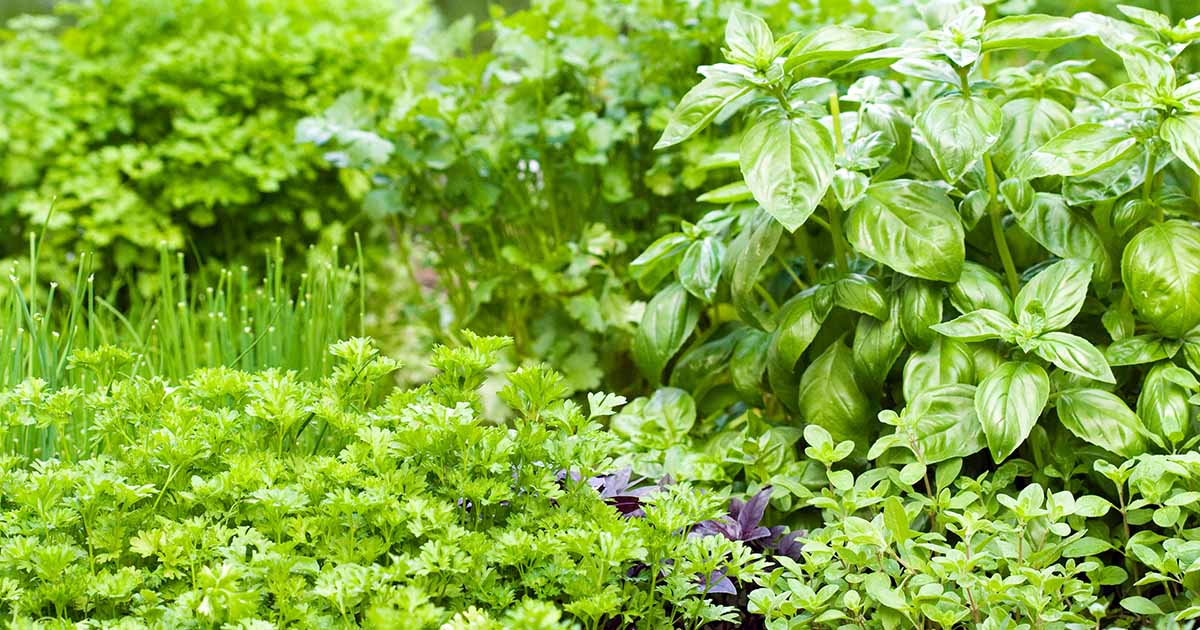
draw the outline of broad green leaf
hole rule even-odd
[[[808,366],[800,380],[798,399],[800,413],[806,423],[816,424],[826,429],[839,442],[851,439],[856,445],[856,450],[865,453],[870,441],[874,412],[869,401],[857,382],[852,352],[840,341],[833,343]]]
[[[731,379],[735,388],[745,401],[762,401],[763,380],[771,337],[768,333],[754,328],[746,328],[744,333],[735,344],[729,367]]]
[[[716,293],[721,275],[722,263],[725,253],[725,248],[722,242],[714,237],[706,237],[691,244],[684,254],[678,268],[679,280],[689,293],[707,303],[711,303]]]
[[[1020,323],[1029,325],[1041,320],[1040,333],[1064,328],[1072,322],[1083,306],[1091,276],[1092,263],[1069,259],[1057,262],[1039,272],[1029,283],[1018,292],[1014,305]]]
[[[741,142],[741,169],[746,182],[759,204],[789,231],[794,231],[803,224],[817,207],[831,184],[834,168],[834,156],[831,135],[819,122],[806,118],[791,119],[781,112],[775,111],[758,120],[744,135]]]
[[[1155,335],[1138,335],[1117,340],[1106,349],[1105,356],[1110,366],[1123,366],[1136,365],[1155,362],[1174,357],[1183,344],[1181,341],[1164,339]]]
[[[917,117],[916,123],[929,147],[938,166],[946,180],[953,184],[999,140],[1003,127],[1003,118],[1000,108],[990,100],[980,97],[947,96],[936,100]]]
[[[1056,404],[1059,418],[1064,427],[1083,440],[1124,457],[1135,457],[1145,452],[1148,446],[1143,434],[1146,430],[1141,421],[1120,398],[1109,392],[1097,389],[1073,389],[1060,392]]]
[[[734,306],[743,322],[763,330],[768,330],[768,324],[760,306],[756,288],[761,271],[776,249],[782,234],[782,226],[765,212],[758,210],[728,248],[723,268],[729,272],[731,297]]]
[[[666,128],[654,148],[661,149],[669,147],[684,141],[705,128],[713,121],[723,108],[750,92],[753,86],[747,83],[744,77],[730,73],[719,73],[706,78],[686,93],[671,115]]]
[[[660,382],[663,369],[673,356],[678,352],[695,328],[699,317],[699,308],[688,299],[688,293],[680,283],[673,283],[653,297],[647,305],[632,345],[634,360],[645,375],[653,382]]]
[[[725,32],[726,57],[732,62],[752,67],[763,67],[770,62],[775,48],[774,38],[769,27],[763,19],[751,13],[735,9],[731,14]]]
[[[747,201],[753,198],[753,194],[744,180],[728,184],[709,191],[697,197],[697,201],[702,203],[725,204]]]
[[[905,348],[905,342],[897,318],[893,316],[880,320],[869,317],[859,317],[855,330],[852,349],[855,360],[860,372],[868,382],[876,386],[883,383]]]
[[[1200,175],[1200,114],[1193,113],[1169,118],[1163,123],[1160,129],[1160,135],[1167,143],[1174,155],[1194,172]]]
[[[1200,230],[1184,221],[1173,220],[1142,230],[1126,245],[1122,260],[1122,276],[1126,290],[1139,316],[1167,337],[1181,338],[1200,323]]]
[[[1109,277],[1112,267],[1107,249],[1098,229],[1088,217],[1071,209],[1059,194],[1037,193],[1033,202],[1026,207],[1012,209],[1018,223],[1030,236],[1054,255],[1064,259],[1074,259],[1093,263],[1093,278],[1098,281]]]
[[[1066,178],[1063,183],[1062,193],[1067,202],[1074,206],[1086,205],[1094,202],[1116,199],[1132,191],[1144,182],[1147,169],[1147,154],[1151,149],[1141,144],[1137,144],[1108,166],[1084,176]],[[1172,161],[1169,148],[1155,142],[1156,149],[1155,172],[1161,171]]]
[[[970,348],[966,343],[950,338],[939,337],[926,351],[912,353],[904,365],[903,374],[903,393],[906,401],[913,401],[922,392],[946,385],[961,384],[970,384],[975,381],[974,356]]]
[[[1168,94],[1172,93],[1176,87],[1176,73],[1169,59],[1160,52],[1141,45],[1126,45],[1115,48],[1123,62],[1130,81],[1148,86],[1157,93]]]
[[[912,429],[925,464],[932,464],[955,458],[966,457],[985,448],[986,442],[974,405],[976,389],[973,385],[951,384],[926,390],[917,395],[905,411],[906,416],[918,418]]]
[[[1049,98],[1023,97],[1006,102],[1001,108],[1004,119],[1004,124],[999,141],[994,149],[993,158],[995,166],[1002,172],[1007,173],[1018,164],[1056,135],[1074,126],[1074,119],[1070,111],[1057,101]]]
[[[1143,380],[1137,404],[1137,414],[1143,421],[1148,429],[1165,439],[1169,444],[1179,444],[1188,436],[1191,420],[1191,407],[1188,402],[1190,391],[1171,377],[1171,371],[1187,371],[1163,361],[1153,367]]]
[[[942,335],[963,341],[972,342],[994,339],[1007,339],[1015,330],[1016,326],[1007,315],[994,310],[984,308],[970,312],[953,320],[932,326],[933,330]]]
[[[911,279],[906,279],[899,289],[899,316],[900,326],[905,338],[911,346],[922,349],[927,348],[937,338],[931,327],[942,321],[943,301],[943,292],[942,287],[926,281]]]
[[[629,273],[643,291],[653,291],[669,275],[674,271],[687,248],[690,241],[684,234],[676,232],[663,236],[650,245],[646,250],[630,263]]]
[[[1088,341],[1080,337],[1062,332],[1048,332],[1036,338],[1033,347],[1035,353],[1065,371],[1088,378],[1108,383],[1116,382],[1103,354]]]
[[[979,383],[975,398],[975,408],[993,459],[998,465],[1023,443],[1036,423],[1049,398],[1050,384],[1045,370],[1036,364],[1027,362],[1005,362]]]
[[[697,415],[696,404],[688,392],[681,389],[670,387],[658,389],[650,398],[639,398],[628,404],[618,413],[611,418],[610,425],[614,432],[643,447],[665,449],[685,438],[695,422]]]
[[[830,25],[816,30],[798,41],[788,56],[785,67],[789,71],[801,64],[816,61],[826,61],[850,59],[880,47],[895,39],[895,35],[840,25]]]
[[[1123,598],[1120,602],[1120,605],[1127,610],[1140,615],[1156,618],[1163,618],[1166,614],[1160,607],[1151,600],[1141,596],[1131,596]]]
[[[1028,156],[1017,168],[1016,176],[1027,179],[1052,175],[1067,176],[1084,176],[1098,171],[1119,161],[1134,149],[1138,140],[1122,130],[1093,123],[1085,123],[1062,132],[1052,138]]]
[[[911,521],[899,497],[892,496],[883,502],[883,518],[886,529],[894,541],[902,543],[912,537],[912,531],[910,527]]]
[[[867,315],[879,320],[887,319],[889,312],[889,304],[878,280],[873,277],[862,274],[850,273],[834,283],[835,301],[836,305],[842,308]]]
[[[1068,18],[1037,14],[1008,16],[995,20],[985,25],[982,35],[982,50],[987,51],[1009,49],[1016,49],[1032,51],[1052,50],[1084,35],[1074,21]]]
[[[955,282],[960,276],[965,256],[964,232],[953,203],[941,188],[927,183],[908,180],[896,180],[872,185],[863,199],[850,212],[846,225],[847,237],[860,254],[907,275],[942,282]]]
[[[1012,311],[1012,299],[1008,294],[1001,276],[986,266],[966,260],[959,280],[949,287],[949,298],[952,305],[962,314],[982,309],[990,309],[1008,317]]]
[[[767,366],[768,378],[773,392],[790,407],[795,399],[796,382],[796,364],[816,336],[832,308],[832,290],[828,287],[819,286],[808,290],[792,298],[780,310],[777,320],[777,325],[771,335],[767,356]]]

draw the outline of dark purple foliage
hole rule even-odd
[[[770,498],[772,488],[767,486],[747,501],[732,498],[729,515],[716,519],[712,519],[701,522],[694,527],[691,534],[698,536],[720,535],[730,540],[743,542],[760,551],[769,551],[799,560],[802,545],[797,539],[806,532],[800,531],[791,532],[784,526],[767,527],[760,525]]]

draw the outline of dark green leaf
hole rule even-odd
[[[756,287],[763,267],[775,251],[782,233],[781,225],[764,212],[759,209],[728,248],[724,268],[730,272],[730,288],[732,301],[742,321],[765,331],[768,327],[760,305]]]
[[[663,369],[669,361],[679,350],[694,330],[699,318],[699,307],[688,300],[688,294],[681,284],[673,283],[653,297],[646,307],[632,346],[634,358],[642,372],[653,382],[660,381]]]
[[[722,263],[725,253],[725,248],[722,242],[714,237],[707,237],[691,244],[686,251],[678,267],[679,280],[689,293],[707,303],[711,303],[716,293],[721,275]]]
[[[856,445],[858,450],[864,453],[870,442],[871,428],[874,412],[869,401],[860,388],[855,375],[854,361],[850,350],[840,340],[829,346],[805,371],[800,382],[798,399],[801,415],[807,423],[816,424],[826,429],[838,441],[852,440]]]
[[[1178,382],[1178,378],[1171,378],[1171,372],[1178,371],[1190,376],[1189,372],[1165,362],[1153,367],[1142,382],[1142,387],[1137,403],[1137,414],[1143,421],[1147,428],[1171,444],[1180,444],[1188,435],[1191,423],[1191,408],[1188,402],[1190,391]]]
[[[942,321],[943,301],[943,291],[942,287],[926,281],[908,279],[899,287],[899,311],[898,315],[900,326],[905,338],[911,346],[922,349],[929,347],[937,336],[931,328]]]
[[[794,297],[782,307],[777,318],[778,323],[771,336],[767,357],[768,379],[775,394],[790,407],[795,399],[796,383],[796,363],[814,339],[832,308],[832,290],[828,287],[815,287]]]
[[[1125,247],[1122,262],[1122,276],[1127,292],[1139,315],[1167,337],[1181,338],[1200,323],[1200,230],[1186,222],[1173,220],[1146,229],[1137,234]]]

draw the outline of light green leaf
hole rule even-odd
[[[1091,274],[1092,263],[1075,260],[1062,260],[1042,270],[1019,292],[1013,305],[1018,317],[1018,322],[1028,325],[1041,320],[1041,333],[1064,328],[1072,322],[1081,309],[1086,296]]]
[[[1182,345],[1182,341],[1176,340],[1167,340],[1155,335],[1140,335],[1117,340],[1106,349],[1105,355],[1108,362],[1111,366],[1126,366],[1150,363],[1174,357]]]
[[[906,401],[914,401],[923,392],[947,385],[973,383],[975,379],[975,367],[974,354],[966,343],[950,338],[939,337],[926,351],[912,353],[904,365],[903,374],[903,393]]]
[[[1165,362],[1154,366],[1143,380],[1137,404],[1137,414],[1143,421],[1148,429],[1172,444],[1179,444],[1187,437],[1191,423],[1191,408],[1188,402],[1190,391],[1170,376],[1172,371],[1181,371],[1190,376],[1185,370]]]
[[[725,248],[722,242],[714,237],[706,237],[691,244],[684,254],[678,268],[679,280],[689,293],[707,303],[711,303],[716,293],[721,275],[722,261],[725,254]]]
[[[855,330],[852,349],[856,364],[866,381],[876,386],[883,383],[905,348],[905,342],[897,318],[893,316],[880,320],[868,317],[859,318]]]
[[[974,404],[976,389],[974,385],[952,384],[922,391],[909,405],[904,414],[917,420],[911,429],[925,464],[933,464],[947,460],[971,455],[985,448],[986,443]]]
[[[1027,362],[1007,362],[1002,364],[979,384],[975,398],[975,408],[993,459],[998,464],[1008,457],[1028,436],[1048,401],[1050,389],[1049,379],[1044,369],[1036,364]]]
[[[1053,137],[1027,157],[1016,169],[1015,175],[1024,179],[1053,175],[1066,176],[1084,176],[1098,171],[1119,161],[1136,147],[1138,140],[1125,131],[1095,123],[1086,123],[1067,130]]]
[[[946,180],[953,184],[999,140],[1003,127],[1003,118],[1000,108],[990,100],[979,97],[948,96],[936,100],[917,117],[916,123],[932,153],[938,166]]]
[[[761,271],[776,249],[782,234],[782,226],[763,210],[757,210],[744,228],[729,246],[723,268],[729,271],[731,298],[738,315],[743,322],[763,330],[769,327],[755,291]]]
[[[1121,399],[1109,392],[1097,389],[1075,389],[1060,392],[1056,405],[1060,422],[1080,439],[1122,456],[1132,458],[1145,452],[1148,446],[1143,434],[1147,431],[1140,420]]]
[[[895,35],[840,25],[830,25],[819,29],[805,36],[797,42],[788,57],[785,67],[789,71],[801,64],[816,61],[825,61],[849,59],[882,46],[895,39]]]
[[[899,310],[898,317],[902,333],[911,346],[922,349],[927,348],[936,338],[932,327],[942,321],[943,303],[943,290],[941,286],[925,281],[914,279],[905,279],[899,288]]]
[[[964,232],[953,203],[942,189],[930,184],[909,180],[895,180],[872,185],[863,199],[850,213],[846,224],[847,238],[861,254],[904,274],[928,280],[954,283],[959,278],[965,257]]]
[[[964,341],[972,342],[993,339],[1004,339],[1015,330],[1015,325],[1005,314],[986,308],[970,312],[953,320],[933,326],[933,330],[943,335]]]
[[[646,250],[630,263],[629,273],[643,291],[653,291],[669,275],[674,271],[687,248],[690,241],[684,234],[678,232],[668,234],[656,240]]]
[[[752,67],[763,67],[770,62],[775,48],[774,38],[769,27],[763,19],[751,13],[735,9],[731,14],[725,32],[726,57],[732,62]]]
[[[1036,51],[1051,50],[1080,37],[1084,35],[1074,21],[1068,18],[1037,14],[1007,16],[985,24],[982,35],[982,50],[987,51],[1009,49]]]
[[[1053,99],[1025,97],[1006,102],[1001,108],[1005,120],[1000,139],[994,150],[993,157],[995,166],[1002,172],[1007,173],[1053,137],[1074,126],[1074,118],[1067,108]]]
[[[632,345],[634,360],[645,375],[654,382],[660,381],[663,369],[669,361],[679,350],[694,330],[699,318],[699,307],[688,300],[688,293],[680,283],[673,283],[653,297],[647,305]]]
[[[742,76],[730,73],[716,73],[706,78],[686,93],[671,115],[666,128],[654,148],[661,149],[669,147],[684,141],[705,128],[713,121],[723,108],[750,92],[753,87]]]
[[[1093,266],[1093,278],[1098,281],[1107,278],[1112,271],[1112,266],[1108,251],[1099,231],[1090,218],[1071,209],[1059,194],[1037,193],[1032,204],[1022,208],[1014,208],[1013,213],[1019,225],[1040,244],[1053,254],[1061,258],[1091,262]]]
[[[1181,338],[1200,323],[1200,230],[1184,221],[1173,220],[1142,230],[1126,245],[1122,260],[1122,277],[1128,294],[1139,316],[1167,337]]]
[[[745,201],[753,199],[753,195],[745,181],[743,180],[722,186],[704,193],[697,197],[697,202],[706,203],[721,204],[721,205]]]
[[[962,314],[982,309],[990,309],[1008,317],[1012,311],[1012,299],[1009,295],[999,274],[985,266],[971,261],[965,261],[960,279],[949,287],[949,296],[951,304]]]
[[[1090,343],[1081,337],[1062,332],[1048,332],[1036,338],[1033,348],[1037,355],[1068,372],[1092,379],[1108,383],[1115,383],[1115,379],[1102,353]]]
[[[813,120],[805,118],[791,119],[778,110],[762,117],[745,133],[741,142],[741,169],[746,182],[759,204],[789,231],[794,231],[803,224],[817,207],[831,184],[834,167],[834,157],[831,137],[825,127]]]
[[[1164,121],[1160,129],[1160,135],[1167,143],[1174,155],[1194,172],[1200,175],[1200,114],[1185,114],[1187,115],[1174,116]]]

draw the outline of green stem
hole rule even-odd
[[[843,209],[835,202],[831,202],[828,209],[830,229],[832,234],[835,257],[835,264],[839,272],[845,273],[848,269],[847,245],[842,220]],[[843,133],[840,120],[840,105],[838,95],[835,91],[830,95],[829,102],[836,155],[841,155],[844,151]]]
[[[996,175],[990,154],[985,152],[983,158],[989,195],[988,212],[994,240],[1003,265],[1011,294],[1015,296],[1019,289],[1019,279],[1007,241],[1002,222],[1002,210],[998,197],[998,188]]]
[[[1153,146],[1147,148],[1146,171],[1145,177],[1142,185],[1141,196],[1143,201],[1148,202],[1150,201],[1156,177],[1155,171],[1157,167],[1157,154]],[[1160,204],[1155,204],[1155,218],[1158,223],[1163,222],[1165,218],[1163,209]]]

